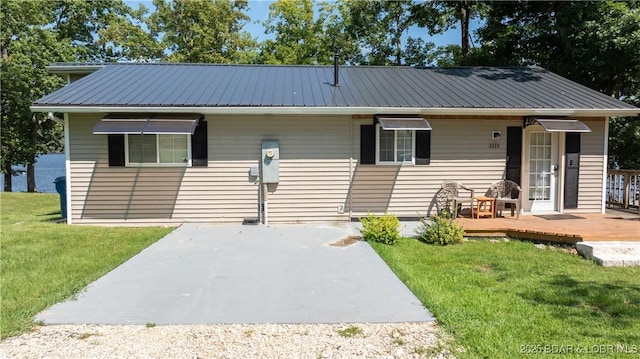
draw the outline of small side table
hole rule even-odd
[[[495,218],[494,214],[495,208],[495,198],[492,197],[480,196],[475,197],[477,202],[476,213],[476,218],[478,219],[483,216],[487,216],[491,218]]]

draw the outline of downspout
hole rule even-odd
[[[66,192],[67,224],[72,225],[72,206],[71,208],[72,200],[71,184],[72,178],[71,179],[70,160],[70,145],[69,122],[69,117],[68,113],[64,113],[64,123],[63,127],[64,135],[64,143],[65,165],[65,175],[66,179],[65,184],[66,188]]]
[[[608,163],[608,147],[609,125],[609,117],[605,117],[604,141],[604,146],[603,165],[602,182],[601,205],[601,214],[606,214],[606,190]]]
[[[263,183],[263,188],[262,192],[263,196],[263,211],[264,223],[267,227],[268,225],[268,188],[266,183]]]
[[[352,185],[354,173],[353,168],[353,144],[354,146],[353,131],[354,121],[352,117],[349,119],[349,123],[350,131],[349,130],[350,138],[350,146],[349,169],[349,183],[347,197],[348,195],[348,210],[349,220],[350,222],[353,214],[352,209]]]
[[[72,199],[71,185],[72,177],[71,179],[70,160],[70,144],[69,121],[69,117],[68,113],[64,113],[64,122],[63,126],[64,138],[65,168],[66,205],[67,213],[67,224],[70,225],[72,224]],[[67,84],[71,84],[71,77],[68,73],[66,77]]]

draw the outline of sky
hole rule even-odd
[[[271,0],[248,0],[249,5],[249,9],[246,13],[251,18],[251,22],[245,25],[244,29],[250,33],[260,41],[272,37],[264,33],[264,28],[261,24],[268,18],[269,6],[273,1]],[[407,35],[415,38],[422,37],[426,42],[431,41],[437,46],[441,46],[460,43],[460,34],[459,29],[452,29],[440,35],[434,36],[429,36],[426,29],[421,29],[417,27],[409,30]],[[139,4],[143,4],[150,10],[155,9],[151,0],[128,0],[124,2],[133,8],[137,8]],[[473,22],[470,26],[472,31],[479,27],[479,22]]]

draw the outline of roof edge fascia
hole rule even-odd
[[[298,114],[321,115],[366,115],[387,114],[410,115],[443,115],[486,116],[496,115],[503,116],[572,116],[595,117],[626,116],[635,116],[640,115],[640,108],[598,109],[552,109],[530,108],[412,108],[386,107],[209,107],[187,106],[181,107],[147,106],[75,106],[31,105],[31,111],[38,112],[85,113],[116,113],[120,112],[159,113],[186,113],[195,112],[207,115],[228,115],[233,114],[256,115],[289,115]]]
[[[44,67],[48,72],[52,74],[62,75],[73,74],[89,74],[97,71],[105,67],[105,64],[84,64],[80,65],[76,64],[75,65],[56,64]]]

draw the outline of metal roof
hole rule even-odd
[[[297,112],[330,113],[407,113],[426,114],[430,113],[548,115],[631,115],[640,113],[640,109],[585,87],[541,68],[456,67],[446,68],[382,67],[340,67],[340,86],[333,86],[333,66],[233,65],[199,64],[118,63],[106,66],[36,101],[31,108],[35,111],[74,112],[87,111],[103,112],[114,111],[169,110],[208,113],[271,113]],[[61,71],[63,65],[57,64],[56,70]]]

